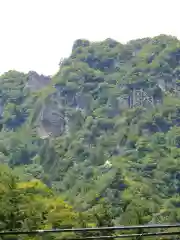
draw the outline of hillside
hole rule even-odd
[[[52,77],[40,75],[34,72],[26,74],[15,71],[9,71],[0,77],[1,109],[0,158],[1,164],[8,164],[20,177],[21,181],[28,181],[34,178],[39,179],[60,195],[62,199],[72,205],[77,212],[86,211],[94,208],[99,200],[104,199],[111,207],[114,223],[131,224],[153,222],[171,222],[180,221],[180,213],[178,209],[180,202],[180,111],[179,87],[180,83],[180,41],[172,36],[161,35],[157,37],[133,40],[124,45],[112,39],[107,39],[101,42],[90,42],[85,39],[79,39],[74,42],[70,57],[63,60],[57,73]]]
[[[74,210],[71,206],[66,203],[54,192],[39,180],[33,179],[27,182],[22,182],[11,168],[5,165],[0,165],[1,172],[0,173],[0,202],[1,206],[0,213],[0,232],[17,231],[30,231],[42,229],[46,230],[58,228],[87,227],[98,227],[104,225],[113,226],[111,219],[110,213],[105,202],[102,202],[97,205],[96,211],[91,211],[84,213],[80,213]],[[87,236],[89,233],[80,233],[66,232],[61,234],[47,233],[43,238],[51,240],[52,239],[66,239]],[[29,234],[20,235],[10,234],[12,235],[1,236],[2,239],[10,240],[14,239],[14,240],[18,239],[37,240],[43,237],[40,235],[27,235]],[[101,236],[103,233],[98,232],[91,234],[94,236]]]

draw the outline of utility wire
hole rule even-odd
[[[57,229],[41,230],[23,231],[0,231],[0,236],[5,235],[22,235],[27,234],[32,235],[50,233],[55,233],[74,232],[83,232],[92,231],[90,232],[99,231],[119,231],[125,230],[144,229],[149,229],[168,228],[176,228],[180,227],[180,223],[176,223],[174,224],[160,224],[142,225],[124,226],[105,227],[95,228],[79,228]]]
[[[111,236],[94,236],[79,238],[68,238],[65,240],[89,240],[90,238],[90,240],[94,239],[92,240],[101,239],[111,239],[124,238],[137,237],[141,237],[145,236],[149,237],[156,236],[167,236],[180,235],[180,231],[176,232],[165,232],[149,233],[133,234],[126,234]]]

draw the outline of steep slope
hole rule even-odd
[[[98,207],[95,215],[93,211],[87,212],[83,214],[73,210],[73,208],[66,203],[42,182],[36,179],[32,179],[31,181],[25,182],[20,181],[17,174],[5,165],[0,165],[0,202],[1,206],[0,213],[1,218],[0,223],[0,231],[3,232],[20,232],[26,232],[40,229],[47,230],[58,228],[88,227],[93,226],[95,227],[99,226],[103,223],[112,226],[112,221],[108,218],[109,214],[105,203],[100,203]],[[49,232],[44,237],[47,239],[67,239],[86,236],[88,233],[67,232],[54,234]],[[7,235],[3,238],[10,240],[11,239],[38,239],[43,237],[39,235],[26,234],[19,236],[16,234],[10,234],[12,235]],[[101,236],[103,233],[98,232],[90,234],[96,236]]]
[[[154,38],[150,38],[134,40],[124,45],[110,39],[100,42],[90,42],[84,39],[76,40],[69,58],[63,60],[59,70],[52,78],[39,76],[34,73],[27,76],[20,73],[9,72],[1,77],[3,110],[2,119],[3,127],[0,144],[2,151],[2,161],[7,162],[17,170],[23,179],[39,178],[61,194],[64,199],[81,211],[91,208],[96,205],[97,200],[103,198],[112,205],[113,216],[118,223],[130,219],[136,222],[179,221],[179,213],[177,209],[179,202],[179,174],[180,162],[179,139],[180,102],[179,98],[180,60],[180,41],[172,36],[161,35]],[[17,97],[18,105],[13,103],[14,91],[12,87],[8,92],[5,79],[11,82],[12,76],[22,82],[23,90],[19,88]],[[13,121],[18,118],[18,124],[14,125]],[[12,114],[7,117],[11,108]]]

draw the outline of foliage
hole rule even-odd
[[[39,180],[34,179],[28,182],[21,182],[11,169],[4,165],[1,165],[0,183],[0,202],[1,206],[0,213],[0,231],[6,230],[7,231],[16,231],[20,230],[27,231],[42,229],[69,228],[82,226],[83,221],[87,220],[86,224],[88,227],[88,216],[84,215],[80,215],[79,213],[74,211],[73,208],[66,203],[58,196],[51,190]],[[59,238],[68,237],[73,237],[74,233],[65,233]],[[59,239],[58,235],[49,234],[48,239]],[[103,221],[103,216],[97,214],[99,221]],[[95,218],[91,213],[91,221],[94,221],[96,227]],[[29,235],[28,239],[32,239]],[[9,237],[6,239],[10,239]]]
[[[53,76],[50,84],[35,92],[30,91],[27,87],[28,78],[26,74],[10,71],[0,77],[1,87],[1,105],[2,111],[1,122],[3,126],[0,133],[0,163],[10,165],[23,183],[16,186],[25,186],[25,188],[15,187],[15,191],[8,193],[4,197],[23,195],[19,199],[19,204],[27,208],[23,216],[19,213],[22,219],[27,219],[38,205],[39,211],[32,214],[36,220],[43,208],[49,213],[57,203],[57,208],[64,206],[62,201],[66,201],[75,208],[74,217],[77,213],[87,211],[90,215],[93,208],[100,214],[102,209],[98,208],[99,200],[104,199],[111,211],[111,220],[116,224],[135,224],[180,221],[178,208],[180,188],[179,184],[180,156],[180,114],[179,85],[180,73],[179,69],[180,57],[180,41],[172,36],[161,35],[156,37],[134,40],[123,45],[112,39],[92,43],[83,39],[79,39],[74,43],[71,55],[63,61],[58,72]],[[64,214],[64,222],[58,222],[60,218],[55,212],[52,219],[44,222],[42,227],[51,226],[62,226],[77,223],[69,221],[67,215],[69,210]],[[62,200],[53,196],[43,197],[46,192],[45,188],[38,190],[41,185],[36,186],[36,190],[32,190],[31,184],[35,184],[34,178],[42,182],[58,194]],[[99,223],[94,214],[89,224],[99,225],[107,225],[106,221]],[[52,125],[58,134],[44,138],[44,135],[49,134]],[[31,210],[23,202],[25,197],[30,203]],[[39,118],[43,110],[47,114],[46,119]],[[7,221],[5,224],[7,229],[15,226]],[[137,92],[144,91],[143,95],[138,99]],[[20,210],[9,209],[6,214]],[[52,109],[56,114],[50,114]],[[63,131],[58,131],[61,126]],[[102,213],[103,217],[107,213]]]

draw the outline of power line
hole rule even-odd
[[[55,229],[41,230],[23,231],[2,231],[0,232],[0,236],[5,235],[22,235],[26,234],[31,235],[41,234],[52,233],[56,233],[75,232],[84,232],[91,231],[89,232],[100,231],[118,231],[126,230],[145,229],[149,229],[168,228],[176,228],[180,227],[180,223],[177,223],[173,224],[153,224],[143,225],[125,226],[119,226],[109,227],[91,228],[79,228]],[[155,234],[154,232],[153,234]]]
[[[113,239],[122,238],[137,237],[141,237],[145,236],[149,237],[156,236],[167,236],[180,235],[180,232],[178,231],[176,232],[165,232],[149,233],[133,234],[126,234],[111,236],[94,236],[79,238],[67,238],[67,240],[87,240],[92,239],[90,240],[95,239],[93,240],[100,239]]]

